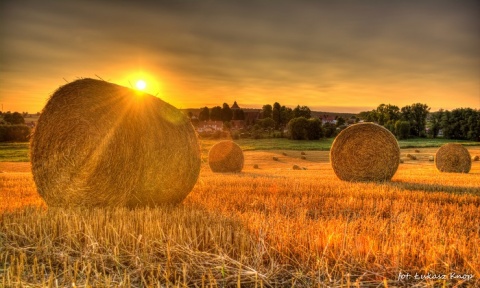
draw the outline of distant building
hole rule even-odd
[[[328,123],[332,124],[336,124],[337,122],[337,121],[334,116],[323,114],[325,115],[323,115],[319,117],[322,122],[322,124]]]
[[[207,132],[222,131],[223,129],[223,122],[221,121],[203,121],[198,123],[197,130],[199,132]]]

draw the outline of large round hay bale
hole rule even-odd
[[[466,148],[462,145],[457,143],[448,143],[441,146],[437,151],[435,157],[435,164],[437,168],[440,172],[467,173],[471,170],[471,158],[470,154]]]
[[[221,141],[216,144],[210,149],[208,157],[208,162],[210,167],[213,172],[218,172],[222,173],[229,172],[241,172],[243,168],[244,164],[244,157],[242,149],[235,143],[233,141],[225,140],[226,141]]]
[[[49,206],[125,206],[132,207],[181,202],[190,192],[197,180],[200,169],[200,149],[196,133],[189,120],[181,111],[153,96],[104,81],[89,79],[81,79],[62,86],[54,92],[42,112],[31,141],[31,159],[33,176],[39,193]]]
[[[372,123],[359,123],[348,127],[340,132],[333,142],[330,152],[330,157],[332,168],[339,179],[347,181],[381,181],[390,180],[397,170],[400,160],[400,149],[395,137],[392,133],[383,127]]]

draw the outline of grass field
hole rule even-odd
[[[406,287],[475,287],[480,285],[480,225],[480,162],[474,162],[470,174],[439,173],[427,158],[435,153],[436,148],[402,149],[402,164],[390,183],[350,183],[337,180],[330,166],[327,151],[306,151],[306,159],[301,159],[300,151],[293,150],[245,151],[245,170],[238,174],[214,174],[203,162],[200,177],[193,191],[181,205],[137,210],[116,209],[70,210],[47,208],[35,190],[29,163],[0,162],[0,244],[0,286],[11,287],[129,287]],[[467,147],[472,155],[480,155],[480,146]],[[406,158],[407,153],[416,153],[417,161]],[[308,170],[291,170],[294,163]],[[446,276],[445,280],[432,279],[433,275]],[[421,277],[431,279],[414,279],[415,274]],[[272,161],[274,155],[280,161]],[[260,169],[252,169],[255,163]]]
[[[301,141],[291,140],[284,138],[269,138],[265,139],[239,139],[234,141],[245,151],[268,150],[306,150],[329,151],[333,142],[333,138],[322,139],[317,141]],[[0,162],[29,162],[29,143],[0,143]],[[470,141],[442,139],[430,139],[418,138],[416,139],[400,140],[399,144],[401,148],[418,148],[439,147],[446,143],[458,142],[466,146],[474,146],[479,145],[479,143]],[[202,153],[207,154],[211,147],[220,140],[206,139],[201,141],[202,145]]]

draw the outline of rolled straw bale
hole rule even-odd
[[[411,154],[407,154],[406,156],[410,159],[412,160],[416,160],[418,158],[416,156]]]
[[[480,157],[477,155],[473,157],[472,160],[473,161],[479,161],[480,159]]]
[[[352,125],[341,131],[339,135],[335,138],[330,151],[330,157],[332,168],[339,179],[347,181],[381,181],[390,180],[397,170],[400,160],[400,149],[396,139],[391,132],[381,126],[371,123],[361,123]]]
[[[224,140],[219,142],[212,147],[209,152],[208,158],[210,167],[213,172],[239,172],[243,169],[244,163],[244,157],[242,149],[238,145],[232,141],[228,140]]]
[[[429,161],[434,161],[434,158],[436,157],[432,156],[429,156]]]
[[[441,146],[437,151],[435,157],[435,164],[437,168],[440,172],[467,173],[470,171],[472,162],[470,154],[466,148],[462,145],[457,143],[448,143]]]
[[[283,156],[287,156],[287,153],[285,152],[282,153]]]
[[[414,153],[420,153],[421,151],[417,149],[413,150],[416,152]]]
[[[259,165],[258,164],[254,164],[253,167],[255,169],[259,169]]]
[[[302,170],[302,168],[301,167],[297,165],[293,165],[292,169],[295,170]]]
[[[306,155],[306,153],[302,151],[301,154],[302,155]]]
[[[273,156],[272,159],[275,161],[279,161],[278,157]]]
[[[306,156],[301,156],[302,161],[303,160],[306,160]]]
[[[153,96],[108,82],[92,79],[80,79],[58,88],[49,99],[43,110],[31,140],[31,157],[33,177],[39,193],[49,206],[125,206],[132,207],[181,202],[189,193],[198,179],[200,168],[200,149],[195,130],[186,116],[176,108]]]

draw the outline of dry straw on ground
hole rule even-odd
[[[462,145],[457,143],[447,143],[440,147],[437,151],[435,157],[435,164],[437,168],[440,172],[468,173],[470,171],[472,162],[470,154],[466,148]]]
[[[332,167],[335,173],[341,180],[352,181],[381,181],[390,180],[397,170],[400,160],[400,149],[395,137],[392,133],[383,127],[372,123],[361,123],[352,125],[345,129],[337,136],[332,145],[330,152],[330,158]]]
[[[209,166],[213,172],[241,172],[243,168],[244,164],[244,155],[242,149],[235,143],[233,141],[225,140],[226,141],[221,141],[214,145],[210,150],[208,156]]]
[[[52,95],[41,114],[31,142],[31,158],[33,175],[39,193],[49,206],[125,206],[132,207],[181,202],[190,192],[197,180],[200,169],[200,149],[196,134],[188,118],[176,108],[151,95],[103,81],[91,79],[81,79],[62,86]]]

